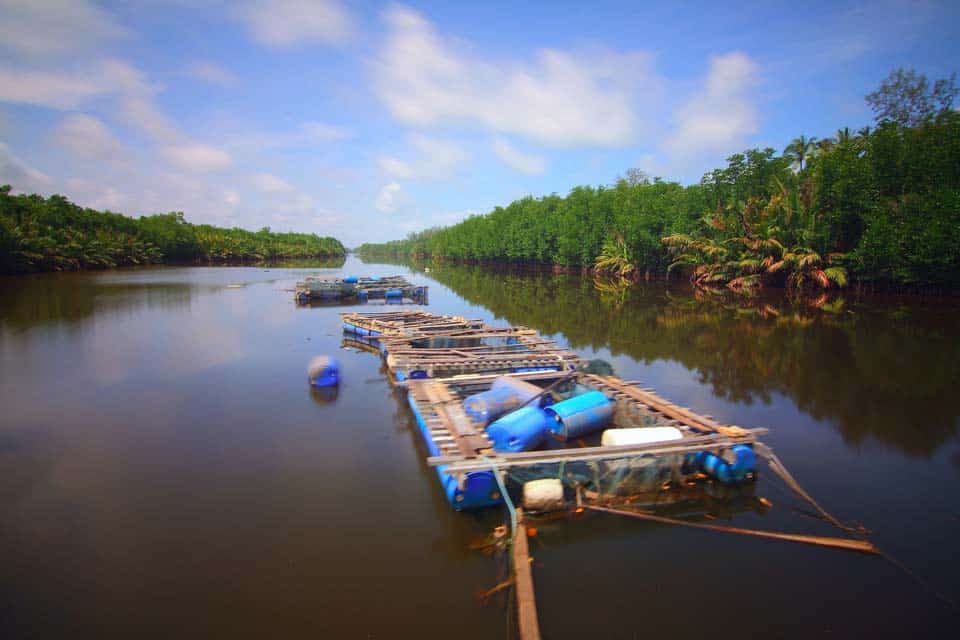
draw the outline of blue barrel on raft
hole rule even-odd
[[[544,409],[536,406],[526,406],[501,417],[487,427],[486,432],[493,443],[493,448],[499,452],[509,452],[513,453],[534,449],[540,445],[546,436],[550,419]]]
[[[440,465],[435,468],[444,492],[452,506],[457,510],[470,510],[484,508],[499,505],[504,501],[499,489],[499,485],[493,471],[478,471],[461,474],[460,482],[454,475],[447,473],[447,465]],[[440,456],[441,452],[415,402],[413,396],[409,393],[408,402],[415,416],[417,424],[431,456]]]
[[[554,436],[563,441],[584,436],[600,430],[606,426],[612,419],[614,411],[614,403],[600,391],[591,391],[548,406],[545,410],[550,419],[549,424],[549,430]]]
[[[752,473],[756,466],[756,456],[751,446],[741,444],[733,447],[729,450],[733,458],[732,463],[711,452],[701,452],[697,454],[699,467],[701,471],[723,483],[730,484],[742,482],[747,479],[748,474]]]
[[[385,298],[402,298],[403,292],[401,289],[388,289],[385,293]]]
[[[343,278],[343,282],[345,283],[352,284],[356,284],[358,281],[358,277],[356,276],[347,276]]]
[[[503,376],[494,380],[489,390],[468,396],[463,402],[463,409],[468,416],[481,423],[485,424],[513,410],[530,401],[542,392],[541,388],[531,383],[515,378]],[[546,393],[537,405],[545,406],[553,402],[553,397]]]
[[[317,356],[310,361],[308,365],[308,379],[311,385],[318,387],[329,387],[339,385],[339,363],[334,359],[327,356]]]

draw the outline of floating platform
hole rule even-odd
[[[415,304],[428,304],[428,287],[424,285],[416,285],[409,282],[402,276],[370,277],[355,277],[350,276],[343,278],[330,278],[308,277],[296,284],[294,291],[295,299],[302,304],[312,301],[338,301],[365,302],[369,300],[381,299],[388,303],[398,303],[408,301]]]
[[[345,333],[377,338],[392,337],[420,338],[463,330],[481,329],[483,325],[481,320],[469,320],[459,316],[439,315],[419,310],[399,310],[382,312],[350,312],[340,314]]]
[[[489,327],[480,321],[411,310],[375,313],[341,313],[346,344],[381,355],[393,384],[407,390],[410,406],[446,496],[456,510],[479,509],[504,503],[500,481],[515,489],[534,479],[559,478],[569,499],[575,489],[602,495],[627,491],[660,500],[665,485],[684,486],[711,478],[723,485],[753,480],[753,470],[733,472],[739,456],[753,460],[752,447],[767,431],[722,424],[663,399],[652,391],[613,376],[600,376],[582,371],[583,361],[574,353],[524,327]],[[548,395],[559,403],[542,411],[564,427],[550,426],[552,436],[539,450],[513,451],[496,450],[488,425],[477,412],[464,410],[467,397],[489,391],[498,378],[507,377],[535,385],[538,397]],[[635,440],[613,437],[617,429],[644,429],[644,434],[675,433],[675,440],[638,442],[636,432],[622,432]],[[604,400],[596,406],[565,411],[566,400],[597,398]],[[602,408],[604,429],[581,430],[579,426],[593,419]]]
[[[647,494],[655,501],[665,485],[681,486],[708,478],[700,461],[704,453],[711,453],[723,461],[735,447],[753,445],[767,430],[723,425],[673,404],[651,392],[614,377],[601,377],[590,374],[554,372],[512,375],[545,388],[561,381],[570,386],[598,391],[613,399],[613,417],[607,430],[638,428],[673,427],[683,436],[677,441],[605,446],[588,437],[562,443],[551,440],[542,450],[507,453],[495,451],[482,423],[474,419],[463,410],[463,400],[470,395],[487,390],[497,375],[459,376],[443,380],[415,380],[407,382],[408,400],[430,454],[427,463],[435,468],[448,498],[455,509],[476,509],[500,504],[503,499],[494,473],[503,473],[508,484],[518,487],[529,481],[546,478],[559,478],[571,495],[575,486],[597,494]]]
[[[533,330],[523,327],[490,327],[477,320],[470,320],[457,316],[441,316],[422,311],[400,311],[379,313],[356,312],[340,314],[345,333],[375,339],[385,360],[392,381],[399,382],[410,379],[445,378],[457,375],[498,373],[503,374],[571,371],[577,369],[582,363],[578,355],[551,340],[543,339]]]

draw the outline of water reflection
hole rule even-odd
[[[332,404],[336,402],[339,393],[339,389],[337,386],[329,387],[318,387],[311,385],[309,387],[311,399],[317,404],[322,406]]]
[[[692,289],[684,283],[642,282],[631,286],[566,274],[519,272],[437,263],[431,265],[431,276],[473,304],[482,305],[507,322],[531,327],[548,334],[562,334],[573,348],[609,349],[614,355],[622,354],[646,363],[661,360],[678,362],[692,371],[720,397],[739,403],[769,402],[774,394],[786,395],[805,413],[835,425],[849,445],[873,438],[914,456],[930,456],[939,446],[957,435],[960,409],[954,399],[955,382],[960,379],[960,331],[956,302],[938,299],[933,303],[889,297],[825,296],[810,299],[792,298],[774,290],[747,297]]]
[[[154,283],[120,282],[109,283],[86,274],[43,274],[35,276],[0,277],[0,328],[22,331],[40,326],[77,323],[91,317],[96,313],[115,313],[143,308],[172,310],[189,306],[193,285],[183,282],[158,282]],[[23,285],[26,279],[32,280],[27,287]]]

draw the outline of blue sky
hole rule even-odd
[[[844,125],[856,129],[873,121],[862,98],[897,66],[912,67],[936,79],[960,69],[960,4],[929,2],[802,3],[482,2],[347,3],[335,0],[122,0],[0,0],[0,180],[21,191],[64,194],[82,204],[136,215],[181,209],[191,221],[333,234],[349,245],[392,239],[429,226],[448,224],[527,194],[565,193],[577,184],[610,184],[629,167],[689,184],[743,148],[768,145],[780,150],[797,134],[828,136]]]

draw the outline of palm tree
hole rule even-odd
[[[792,141],[784,150],[784,155],[791,157],[798,166],[799,171],[803,170],[805,160],[809,158],[814,152],[817,138],[813,137],[808,138],[804,135],[801,135]]]
[[[845,144],[849,143],[853,139],[853,135],[849,127],[845,127],[838,130],[836,136],[836,140],[838,144]]]
[[[600,255],[596,257],[594,267],[597,272],[613,274],[625,278],[635,273],[636,267],[631,253],[621,233],[616,232],[605,241]]]
[[[816,152],[823,152],[827,153],[836,145],[838,141],[833,138],[825,138],[818,141],[816,145]]]

